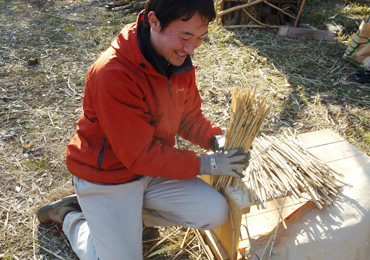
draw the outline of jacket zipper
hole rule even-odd
[[[168,79],[169,91],[170,95],[170,99],[168,105],[169,106],[168,111],[168,116],[170,124],[170,133],[172,133],[172,128],[173,128],[172,124],[171,111],[171,104],[173,96],[172,89],[172,85],[170,81],[170,76]]]
[[[99,168],[101,168],[103,161],[104,157],[104,153],[106,144],[106,136],[104,136],[103,139],[103,145],[99,154],[98,159],[98,164]]]
[[[172,87],[172,85],[170,81],[170,78],[168,78],[168,82],[169,86],[170,97],[173,98]]]

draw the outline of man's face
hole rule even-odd
[[[172,65],[179,66],[183,64],[188,55],[192,55],[195,49],[201,45],[208,31],[208,19],[199,15],[198,13],[195,13],[192,18],[187,21],[183,21],[180,19],[175,20],[168,25],[165,29],[161,31],[160,24],[153,11],[148,14],[149,21],[151,28],[151,42],[155,50]]]

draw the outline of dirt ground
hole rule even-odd
[[[137,12],[132,10],[111,12],[103,6],[110,1],[84,0],[22,0],[0,0],[0,209],[0,259],[77,259],[59,226],[41,226],[33,213],[44,204],[72,193],[72,178],[65,165],[65,149],[71,137],[75,134],[76,122],[80,116],[86,74],[89,67],[109,45],[125,24],[135,21]],[[245,29],[229,30],[211,23],[206,41],[195,53],[193,60],[197,66],[197,83],[204,102],[203,112],[226,131],[228,124],[228,110],[231,105],[231,88],[257,88],[258,95],[268,97],[273,108],[261,132],[270,135],[280,135],[287,127],[301,133],[329,128],[334,130],[365,153],[370,154],[370,85],[353,81],[350,76],[360,69],[342,59],[352,31],[343,31],[335,41],[320,41],[301,38],[277,37],[277,29]],[[159,229],[160,237],[154,240],[146,239],[144,251],[149,259],[208,259],[199,241],[199,234],[194,230],[174,227]],[[181,145],[197,152],[202,150],[180,139]],[[184,240],[185,246],[180,246]]]

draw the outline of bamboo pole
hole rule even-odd
[[[256,0],[256,1],[249,3],[233,7],[230,8],[222,11],[218,13],[218,16],[221,17],[221,16],[234,11],[239,9],[248,7],[267,1],[265,0]]]
[[[302,2],[298,13],[297,16],[294,26],[295,27],[297,27],[300,19],[301,14],[303,10],[303,8],[306,2],[306,0],[303,0]]]

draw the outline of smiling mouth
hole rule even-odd
[[[187,55],[187,53],[183,53],[176,51],[175,52],[176,54],[181,57],[186,57]]]

